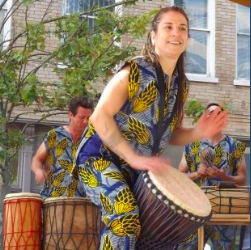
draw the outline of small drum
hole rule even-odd
[[[41,250],[41,240],[42,220],[41,216],[42,202],[43,202],[41,197],[39,194],[29,193],[14,193],[6,195],[4,202],[4,217],[3,240],[3,245],[5,250],[9,249],[28,250]]]
[[[218,187],[212,186],[210,187],[201,187],[203,191],[204,191],[211,203],[213,213],[226,214],[250,214],[250,187],[228,188],[219,189]]]
[[[170,167],[164,175],[155,175],[150,172],[141,174],[134,187],[134,193],[139,205],[139,212],[142,229],[137,245],[138,249],[150,250],[154,249],[163,250],[171,249],[175,245],[190,234],[197,230],[202,225],[211,218],[211,205],[208,199],[202,190],[185,175],[174,168]]]
[[[89,198],[76,197],[78,198],[70,197],[59,197],[55,198],[48,198],[44,200],[43,217],[44,223],[43,250],[66,249],[72,250],[77,249],[83,249],[96,250],[99,245],[101,226],[101,216],[100,209],[92,203]]]

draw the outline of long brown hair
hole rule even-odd
[[[188,32],[188,38],[189,36],[189,20],[187,15],[183,9],[176,6],[170,6],[172,7],[167,7],[160,9],[158,13],[155,16],[152,22],[150,32],[148,33],[147,40],[145,44],[141,53],[143,57],[147,60],[151,61],[154,65],[159,65],[158,55],[155,52],[154,45],[152,44],[151,33],[152,31],[157,32],[158,28],[158,24],[159,24],[163,15],[169,12],[177,12],[183,15],[185,18],[187,22]],[[178,118],[178,124],[180,125],[182,121],[184,113],[183,110],[184,103],[183,96],[183,92],[185,87],[186,89],[186,79],[184,67],[184,62],[185,52],[183,52],[179,57],[176,66],[178,73],[179,77],[178,90],[176,102],[174,108],[174,114],[177,114]]]

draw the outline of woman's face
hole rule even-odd
[[[179,12],[170,11],[164,14],[163,14],[158,25],[156,33],[153,31],[151,35],[153,44],[155,48],[155,52],[160,56],[166,58],[171,58],[178,59],[180,55],[184,52],[187,46],[188,38],[188,25],[185,17]]]

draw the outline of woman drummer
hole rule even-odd
[[[186,13],[178,7],[167,7],[160,10],[153,19],[152,26],[141,56],[127,61],[107,85],[90,119],[89,127],[79,148],[75,170],[79,175],[80,180],[84,183],[87,194],[95,204],[101,208],[103,221],[105,226],[101,234],[100,249],[134,249],[140,233],[139,213],[137,203],[131,190],[140,171],[147,170],[160,174],[168,168],[168,162],[162,158],[157,156],[163,150],[167,143],[182,145],[200,138],[210,136],[225,127],[227,115],[224,111],[217,117],[217,109],[209,118],[201,117],[194,129],[186,129],[181,126],[184,103],[186,99],[188,90],[188,82],[184,70],[184,55],[189,35],[189,22]],[[162,106],[158,105],[162,94],[164,98]],[[161,90],[163,82],[165,90]],[[159,120],[163,121],[159,127]],[[159,73],[157,77],[156,69]]]

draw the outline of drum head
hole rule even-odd
[[[176,205],[190,213],[200,217],[208,217],[211,213],[211,204],[209,200],[206,196],[204,192],[191,180],[183,173],[173,167],[169,167],[165,174],[157,175],[149,171],[148,174],[150,180],[154,185],[161,193],[157,195],[157,197],[163,195],[169,200],[170,200]],[[152,190],[153,192],[157,191]]]
[[[44,204],[48,204],[56,202],[67,202],[65,203],[70,202],[90,202],[92,201],[88,198],[86,197],[53,197],[51,198],[47,198],[44,200]]]
[[[22,199],[30,199],[28,198],[40,200],[42,201],[43,200],[40,194],[33,193],[23,192],[21,193],[11,193],[6,195],[4,201],[7,200]]]

